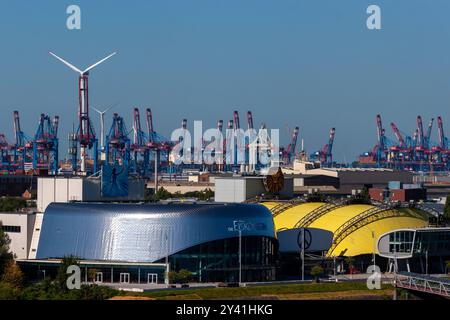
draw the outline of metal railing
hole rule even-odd
[[[399,273],[395,274],[395,278],[394,283],[396,287],[401,288],[423,292],[437,295],[450,298],[450,280],[440,279],[435,277],[431,277],[426,275],[411,273]]]

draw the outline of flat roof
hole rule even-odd
[[[428,227],[424,228],[420,228],[414,230],[421,232],[424,231],[426,232],[431,231],[450,231],[450,227]]]
[[[14,212],[0,212],[0,215],[28,215],[35,214],[38,212],[34,211],[16,211]]]
[[[393,169],[383,168],[316,168],[314,169],[319,169],[333,171],[341,171],[360,172],[394,172],[394,170]],[[399,172],[406,172],[404,171],[396,171]]]
[[[95,260],[85,260],[79,259],[81,260],[77,260],[80,265],[102,265],[121,266],[125,265],[130,266],[153,266],[166,267],[166,263],[160,263],[138,262],[116,261],[109,261],[103,260],[105,261]],[[61,263],[62,259],[17,259],[16,262],[29,263],[40,263],[57,264]]]

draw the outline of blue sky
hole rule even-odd
[[[335,159],[350,161],[373,146],[376,138],[375,117],[378,112],[382,115],[388,136],[395,138],[388,124],[394,120],[402,131],[411,134],[415,127],[415,118],[420,113],[426,125],[431,117],[443,116],[446,131],[450,134],[450,118],[448,114],[450,103],[450,2],[445,0],[422,1],[414,0],[381,1],[349,0],[250,0],[82,1],[1,1],[0,26],[2,49],[0,64],[3,75],[0,79],[1,108],[0,131],[12,140],[12,110],[20,110],[23,129],[29,135],[34,134],[39,113],[58,114],[61,119],[61,156],[66,153],[68,131],[77,120],[77,75],[48,55],[49,49],[81,67],[85,67],[113,51],[118,51],[117,55],[90,73],[90,105],[100,108],[119,103],[114,110],[123,116],[131,129],[132,107],[152,107],[156,130],[167,136],[186,117],[192,127],[192,120],[204,120],[204,127],[213,127],[218,119],[231,120],[233,110],[238,109],[244,122],[246,110],[252,110],[255,124],[267,123],[269,127],[280,129],[282,144],[288,141],[288,129],[298,125],[308,153],[315,151],[326,143],[329,127],[336,127]],[[366,28],[366,9],[369,4],[379,4],[382,15],[382,30],[372,32]],[[66,7],[71,4],[80,5],[82,12],[82,30],[66,29]],[[93,120],[98,132],[98,116],[92,113]],[[110,113],[107,117],[109,127],[111,117]]]

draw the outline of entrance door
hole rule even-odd
[[[147,282],[149,284],[157,284],[158,282],[158,275],[153,273],[148,273]]]
[[[103,273],[101,272],[97,272],[95,278],[95,283],[102,283],[103,281]]]
[[[128,284],[130,281],[130,273],[120,273],[120,283],[124,283]]]

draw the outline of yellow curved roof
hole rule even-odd
[[[372,254],[375,247],[375,241],[383,234],[392,230],[403,228],[415,228],[427,226],[427,221],[414,217],[401,217],[390,217],[375,221],[362,227],[347,235],[332,251],[327,253],[328,256],[340,255],[353,256],[364,254]],[[310,224],[309,227],[318,228],[330,231],[336,236],[336,232],[340,226],[351,219],[364,211],[373,207],[370,205],[347,205],[330,211]],[[293,228],[298,221],[310,212],[324,204],[319,202],[312,202],[297,205],[286,210],[274,217],[274,222],[276,230],[287,229]],[[270,210],[274,208],[276,204],[274,201],[270,203],[262,203]],[[374,231],[374,237],[371,235]]]
[[[277,231],[283,229],[289,229],[293,228],[298,221],[304,216],[310,212],[320,206],[324,203],[312,202],[310,203],[302,203],[288,209],[284,211],[280,214],[274,217],[274,221],[275,227]]]

